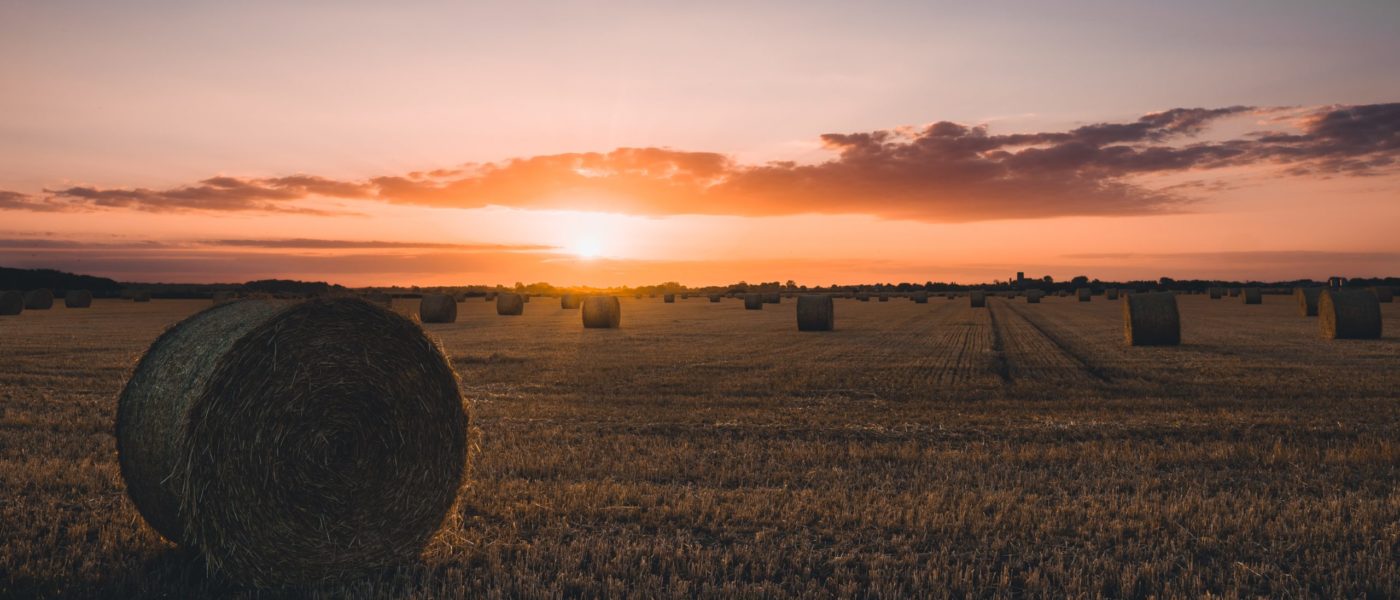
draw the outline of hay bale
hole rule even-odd
[[[928,292],[914,292],[910,297],[913,302],[919,304],[927,304],[928,300]]]
[[[870,297],[869,293],[865,292],[860,292],[855,295],[855,298],[859,301],[868,302]]]
[[[148,291],[138,291],[131,294],[133,302],[144,303],[150,302],[152,299],[152,294]]]
[[[420,320],[424,323],[455,323],[457,316],[457,303],[452,296],[444,294],[424,294],[421,299],[419,309]]]
[[[1041,290],[1028,290],[1025,295],[1027,304],[1039,304],[1044,294]]]
[[[981,291],[972,291],[969,295],[971,308],[985,307],[986,303],[985,297],[985,293]]]
[[[717,303],[721,302],[722,295],[718,294],[712,294],[708,296],[709,302],[713,303]]]
[[[1092,292],[1090,288],[1078,288],[1076,291],[1077,298],[1079,302],[1090,302],[1092,298]]]
[[[1300,316],[1309,317],[1318,316],[1318,305],[1322,288],[1301,288],[1294,288],[1294,295],[1298,305]]]
[[[782,299],[782,294],[775,292],[763,294],[762,301],[767,304],[780,304]]]
[[[54,296],[51,290],[45,289],[35,289],[24,294],[24,308],[27,310],[46,310],[51,309],[54,303]]]
[[[522,315],[525,301],[521,295],[512,293],[499,293],[496,299],[496,309],[498,315],[509,316],[515,316]]]
[[[590,296],[582,301],[582,319],[584,328],[618,328],[620,324],[621,309],[619,300],[612,296]]]
[[[0,294],[0,315],[6,316],[13,315],[18,315],[22,313],[24,308],[24,295],[16,291],[6,291]]]
[[[496,300],[497,294],[495,293],[488,293],[483,296],[483,302],[493,302]]]
[[[1393,299],[1394,293],[1392,288],[1385,286],[1369,287],[1370,292],[1377,296],[1378,301],[1382,303],[1393,303]]]
[[[676,299],[675,294],[663,294],[663,303],[674,303]]]
[[[683,300],[687,300],[690,298],[690,294],[681,294],[680,299]]]
[[[233,292],[227,291],[220,291],[212,294],[211,299],[214,304],[221,304],[233,301],[236,298]]]
[[[1260,304],[1262,303],[1262,291],[1258,288],[1246,288],[1241,291],[1241,296],[1243,299],[1243,303],[1247,305]]]
[[[1382,334],[1382,315],[1378,297],[1369,291],[1357,290],[1325,290],[1320,296],[1318,303],[1318,312],[1321,336],[1327,339],[1379,339]]]
[[[748,293],[743,295],[744,306],[746,310],[762,310],[764,302],[762,295],[757,293]]]
[[[520,294],[521,302],[524,303],[529,303],[531,298],[532,297],[528,294]]]
[[[882,293],[878,295],[878,301],[881,302],[888,302],[889,300],[889,294],[886,293]]]
[[[68,290],[65,295],[64,302],[66,308],[90,308],[93,298],[91,292],[86,290]]]
[[[1234,297],[1239,297],[1242,291],[1238,288],[1230,288],[1228,291],[1228,296],[1233,298]]]
[[[387,293],[377,292],[365,295],[365,298],[368,302],[385,307],[392,307],[393,297]]]
[[[413,560],[450,514],[465,474],[468,418],[455,373],[437,345],[407,318],[354,297],[293,302],[249,300],[216,306],[188,318],[159,337],[142,358],[118,401],[116,427],[118,460],[129,497],[145,520],[165,538],[202,553],[205,564],[236,582],[257,585],[303,584],[331,580]]]
[[[798,331],[830,331],[834,329],[834,302],[831,296],[823,294],[798,295],[796,311]]]
[[[1122,301],[1126,343],[1131,346],[1145,346],[1178,345],[1180,341],[1180,322],[1176,295],[1171,293],[1148,293],[1144,294],[1128,294],[1124,302]]]
[[[1221,299],[1225,292],[1220,288],[1211,288],[1208,290],[1209,298],[1213,300],[1217,300]]]
[[[1115,288],[1110,288],[1105,290],[1105,300],[1119,300],[1119,290]]]
[[[583,299],[580,296],[572,294],[565,294],[560,297],[560,303],[561,309],[568,310],[579,309]]]

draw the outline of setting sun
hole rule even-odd
[[[569,252],[583,259],[590,259],[595,258],[601,255],[602,249],[601,243],[598,239],[589,237],[577,240],[568,248]]]

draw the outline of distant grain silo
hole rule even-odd
[[[921,304],[927,304],[928,300],[928,293],[922,291],[920,292],[916,292],[911,295],[911,300],[916,303]]]
[[[560,301],[561,309],[567,310],[578,309],[581,304],[581,297],[574,294],[565,294],[560,296]]]
[[[1119,297],[1119,290],[1116,288],[1109,288],[1105,290],[1105,300],[1117,300]]]
[[[1129,294],[1122,304],[1123,310],[1126,342],[1131,346],[1179,345],[1180,341],[1180,322],[1175,293],[1149,293],[1147,294]]]
[[[1322,292],[1318,302],[1318,311],[1321,336],[1327,339],[1379,339],[1382,334],[1382,315],[1378,297],[1369,291],[1357,290],[1329,290]]]
[[[582,320],[584,328],[619,328],[621,310],[619,299],[613,296],[590,296],[582,300]]]
[[[1077,298],[1079,302],[1090,302],[1092,298],[1092,292],[1090,288],[1078,288],[1076,291]]]
[[[498,315],[507,316],[517,316],[523,314],[524,304],[524,300],[521,295],[513,293],[503,293],[497,294],[496,301],[496,309]]]
[[[743,295],[744,307],[748,310],[762,310],[764,302],[762,295],[757,293],[747,293]]]
[[[981,307],[985,307],[986,304],[985,293],[981,291],[973,291],[969,293],[970,302],[970,306],[974,308]]]
[[[676,298],[674,294],[664,294],[663,299],[663,303],[674,303]]]
[[[763,294],[762,301],[767,304],[780,304],[782,299],[781,293],[773,292]]]
[[[16,291],[6,291],[0,294],[0,315],[6,316],[22,314],[24,308],[24,295]]]
[[[1209,298],[1213,300],[1217,300],[1221,299],[1225,292],[1220,288],[1213,288],[1208,289]]]
[[[445,294],[423,294],[420,303],[419,312],[421,323],[455,323],[457,316],[457,303],[453,297]]]
[[[1377,296],[1378,301],[1382,303],[1392,303],[1394,293],[1393,289],[1387,286],[1378,286],[1369,288],[1370,292]]]
[[[1308,288],[1299,287],[1294,289],[1294,295],[1298,305],[1300,315],[1305,317],[1318,316],[1319,301],[1321,292],[1323,288],[1314,287]]]
[[[834,327],[834,302],[830,295],[798,295],[796,308],[797,322],[799,331],[831,331]]]
[[[91,292],[84,290],[68,290],[65,295],[64,303],[66,308],[90,308],[93,298]]]
[[[1262,292],[1258,287],[1244,288],[1241,295],[1243,299],[1243,303],[1249,305],[1262,303]]]
[[[717,303],[721,302],[722,295],[718,294],[710,294],[708,297],[710,303]]]
[[[35,289],[24,294],[24,308],[27,310],[47,310],[52,308],[54,301],[54,296],[51,290],[45,289]]]

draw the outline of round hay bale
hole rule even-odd
[[[392,307],[393,299],[391,294],[380,292],[366,294],[365,298],[368,302],[385,307]]]
[[[21,314],[24,309],[24,295],[16,291],[6,291],[0,294],[0,315],[8,316]]]
[[[1123,310],[1126,343],[1131,346],[1145,346],[1178,345],[1180,341],[1180,320],[1177,305],[1176,295],[1171,293],[1147,293],[1145,294],[1128,294],[1122,304]]]
[[[1318,316],[1318,305],[1320,298],[1321,292],[1323,288],[1300,288],[1294,289],[1294,296],[1297,301],[1300,315],[1306,317]]]
[[[514,293],[499,293],[496,299],[496,309],[498,315],[509,316],[517,316],[523,314],[524,304],[524,300],[522,296]]]
[[[118,401],[116,427],[118,460],[129,497],[145,520],[165,538],[202,553],[208,566],[235,581],[259,586],[315,583],[413,560],[438,529],[453,506],[465,474],[468,418],[453,369],[440,350],[411,320],[357,298],[329,298],[298,302],[247,300],[212,307],[181,322],[157,339],[141,360]]]
[[[424,323],[455,323],[457,316],[457,303],[452,296],[444,294],[424,294],[421,299],[419,310],[420,321]]]
[[[1119,300],[1119,290],[1115,288],[1110,288],[1105,290],[1105,300]]]
[[[1090,288],[1078,288],[1076,291],[1077,298],[1079,302],[1090,302],[1092,298],[1092,292]]]
[[[561,309],[568,310],[578,309],[581,305],[582,299],[580,296],[572,294],[565,294],[560,297]]]
[[[144,303],[150,302],[152,298],[151,292],[147,291],[138,291],[131,294],[133,302]]]
[[[89,308],[92,303],[93,297],[90,291],[84,290],[70,290],[65,293],[64,303],[66,308]]]
[[[763,298],[761,294],[753,293],[748,293],[743,295],[744,306],[746,310],[762,310],[764,303]]]
[[[24,294],[24,308],[27,310],[46,310],[51,309],[54,303],[54,296],[51,290],[45,289],[35,289]]]
[[[912,301],[918,304],[927,304],[928,300],[928,292],[914,292],[910,297]]]
[[[1370,292],[1377,296],[1379,302],[1384,303],[1393,303],[1393,299],[1394,293],[1392,288],[1385,286],[1369,287]]]
[[[1208,292],[1210,299],[1215,300],[1221,299],[1225,292],[1220,288],[1209,288]]]
[[[858,301],[869,302],[870,294],[866,292],[860,292],[855,295],[855,297]]]
[[[1230,297],[1239,297],[1242,291],[1238,288],[1230,288],[1227,295]]]
[[[674,303],[676,299],[675,294],[663,294],[663,303]]]
[[[889,300],[889,294],[886,293],[882,293],[878,295],[878,301],[881,302],[888,302]]]
[[[1325,290],[1320,296],[1318,303],[1318,312],[1321,336],[1327,339],[1379,339],[1382,334],[1382,316],[1379,299],[1371,291],[1355,290]]]
[[[1241,296],[1243,299],[1243,303],[1247,305],[1262,304],[1262,291],[1258,288],[1246,288],[1241,291]]]
[[[796,310],[798,331],[830,331],[834,329],[834,302],[830,295],[798,295]]]
[[[1026,302],[1029,304],[1036,304],[1040,303],[1041,299],[1044,295],[1042,291],[1038,290],[1031,290],[1026,292]]]
[[[582,301],[582,319],[584,328],[616,328],[620,327],[621,310],[618,298],[611,296],[590,296]]]
[[[718,294],[712,294],[708,296],[709,302],[713,303],[717,303],[721,302],[722,296]]]
[[[211,299],[214,304],[223,304],[232,301],[236,298],[233,292],[227,291],[219,291],[212,294]]]
[[[680,299],[683,300],[687,300],[690,298],[690,294],[681,294]]]
[[[782,294],[775,292],[763,294],[762,301],[767,304],[780,304],[782,299]]]
[[[497,297],[497,293],[488,293],[483,296],[483,302],[494,302]]]
[[[972,291],[969,295],[971,308],[985,307],[986,305],[985,293],[981,291]]]

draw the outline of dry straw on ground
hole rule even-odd
[[[616,328],[620,327],[621,307],[618,298],[611,296],[590,296],[582,301],[582,320],[584,328]]]
[[[1180,320],[1177,304],[1176,295],[1171,293],[1149,293],[1145,294],[1129,294],[1122,303],[1123,309],[1125,339],[1130,346],[1178,345],[1180,341]]]
[[[522,295],[511,293],[499,293],[496,298],[496,309],[498,315],[511,316],[523,315],[524,301]]]
[[[250,299],[216,306],[183,321],[156,340],[143,357],[118,401],[116,430],[118,459],[130,498],[148,523],[167,539],[201,552],[207,565],[235,581],[257,585],[299,584],[330,580],[414,559],[445,519],[461,487],[466,459],[468,418],[454,372],[436,344],[408,319],[357,298],[336,298],[295,303]]]
[[[1362,290],[1329,290],[1322,293],[1318,302],[1318,313],[1321,336],[1327,339],[1379,339],[1382,334],[1382,315],[1379,300],[1373,292]]]
[[[970,302],[970,306],[974,308],[981,307],[985,307],[986,304],[985,293],[981,291],[973,291],[969,293]]]
[[[744,306],[746,310],[762,310],[764,302],[761,294],[753,293],[748,293],[743,295]]]
[[[6,291],[0,294],[0,315],[18,315],[22,313],[24,308],[24,295],[16,291]]]
[[[830,331],[834,329],[834,302],[831,296],[823,294],[798,295],[796,308],[797,322],[799,331]]]
[[[27,310],[46,310],[52,308],[54,301],[54,295],[49,289],[37,289],[27,292],[24,296],[24,308]]]
[[[1243,299],[1243,303],[1248,305],[1253,304],[1262,304],[1262,290],[1259,288],[1246,288],[1241,291],[1241,296]]]
[[[457,318],[457,303],[452,296],[445,294],[424,294],[421,299],[419,310],[420,320],[424,323],[454,323]]]
[[[1323,288],[1303,288],[1301,287],[1294,290],[1294,296],[1297,301],[1300,316],[1310,317],[1313,316],[1318,316],[1318,310],[1320,295]]]
[[[86,290],[68,290],[65,295],[64,302],[66,308],[90,308],[93,298],[91,292]]]

